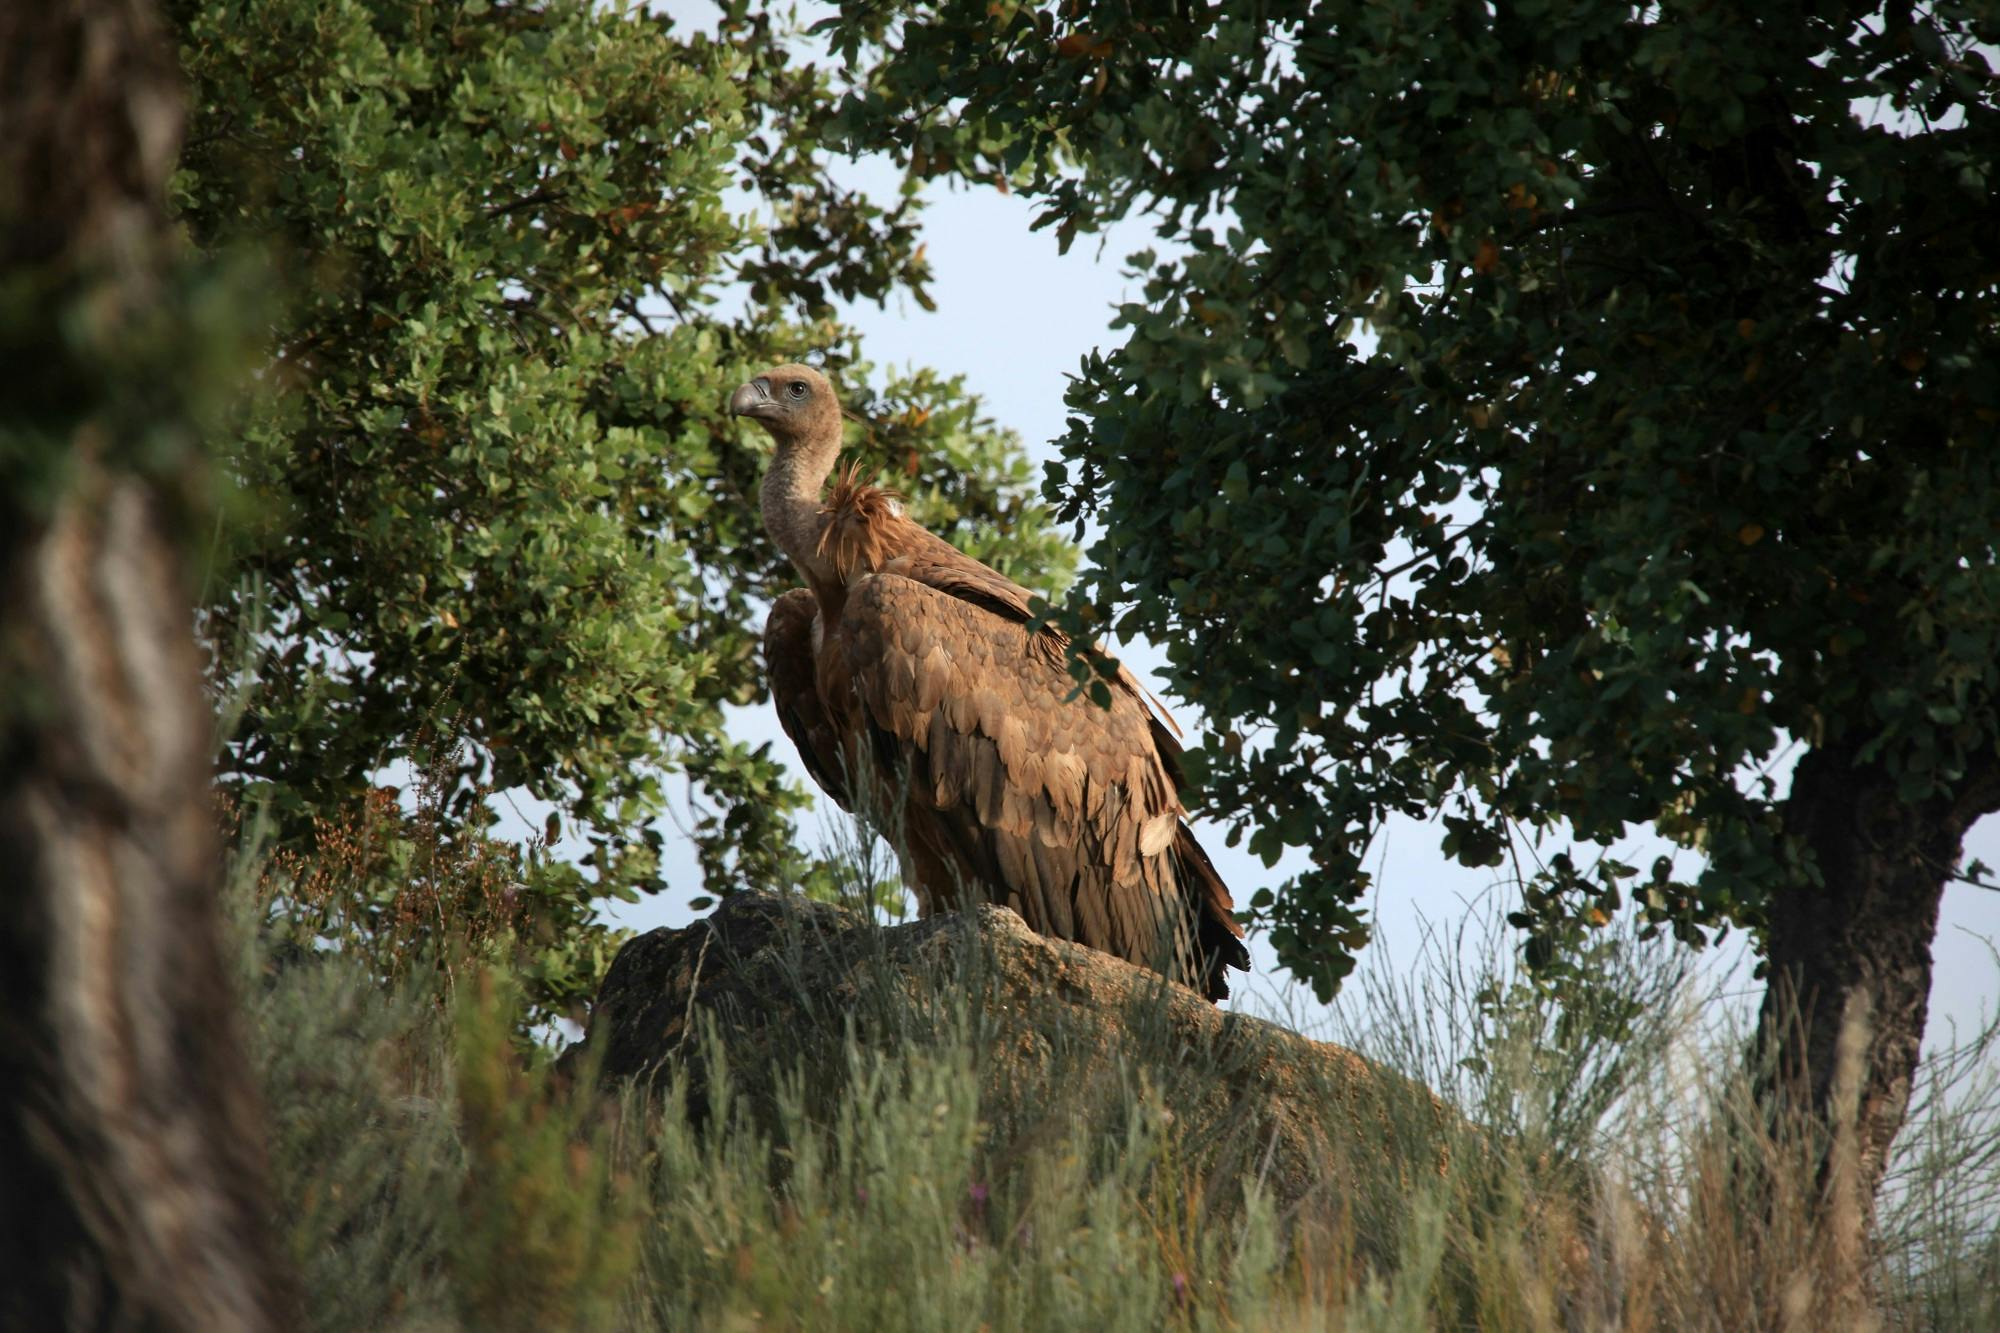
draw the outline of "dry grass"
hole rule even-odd
[[[833,1075],[809,1088],[800,1070],[746,1070],[741,1086],[778,1089],[769,1099],[735,1090],[729,1053],[711,1033],[698,1118],[684,1077],[611,1115],[549,1077],[544,1056],[505,1041],[521,1002],[500,960],[445,1013],[423,958],[437,938],[436,896],[483,882],[479,866],[429,868],[406,932],[382,932],[387,956],[264,954],[249,1001],[273,1114],[286,1213],[323,1328],[916,1329],[1501,1329],[1676,1330],[2000,1328],[1994,1033],[1930,1062],[1872,1228],[1842,1139],[1764,1115],[1740,1057],[1748,1034],[1722,1023],[1677,956],[1614,940],[1592,964],[1603,994],[1565,1010],[1517,974],[1505,932],[1439,941],[1391,984],[1358,989],[1346,1000],[1344,1042],[1445,1094],[1464,1121],[1411,1098],[1384,1099],[1385,1133],[1328,1166],[1329,1187],[1282,1211],[1239,1175],[1206,1175],[1197,1162],[1257,1158],[1191,1147],[1152,1086],[1149,1067],[1199,1079],[1211,1052],[1137,1049],[1129,1075],[1075,1088],[1002,1088],[963,976],[939,975],[919,997],[889,986],[866,1003],[922,1010],[851,1016],[909,1034],[885,1050],[852,1043],[815,1067]],[[270,923],[273,892],[296,892],[300,876],[244,873],[246,916]]]

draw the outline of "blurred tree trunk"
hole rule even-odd
[[[198,465],[180,423],[147,415],[160,396],[109,373],[132,329],[160,319],[172,242],[163,191],[178,145],[180,109],[171,49],[149,8],[138,0],[32,0],[0,4],[0,359],[9,366],[0,387],[0,1256],[0,1328],[249,1330],[289,1326],[290,1290],[274,1238],[257,1102],[237,1036],[218,940],[218,854],[209,806],[209,711],[202,697],[184,559],[168,515]],[[161,450],[160,432],[184,445]]]

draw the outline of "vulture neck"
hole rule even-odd
[[[763,479],[760,496],[762,518],[768,534],[807,580],[816,585],[834,581],[831,567],[818,550],[822,515],[821,492],[834,464],[840,442],[837,436],[831,443],[805,444],[779,449]]]

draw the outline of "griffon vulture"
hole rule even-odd
[[[817,782],[845,808],[855,808],[849,775],[872,773],[874,807],[901,823],[903,870],[922,916],[982,899],[1011,907],[1037,932],[1079,943],[1157,970],[1215,1000],[1228,995],[1225,967],[1249,968],[1228,890],[1186,824],[1178,793],[1178,746],[1130,674],[1120,670],[1108,710],[1075,693],[1061,635],[1030,628],[1029,593],[907,518],[892,494],[847,475],[825,499],[821,495],[842,444],[841,411],[829,381],[811,368],[784,364],[736,390],[729,409],[764,426],[777,446],[761,489],[762,521],[808,584],[777,599],[764,634],[769,679],[779,718]]]

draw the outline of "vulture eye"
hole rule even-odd
[[[789,394],[795,399],[803,398],[806,394],[806,384],[802,381],[793,381],[789,386]]]

